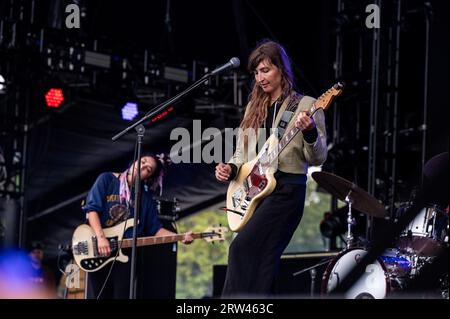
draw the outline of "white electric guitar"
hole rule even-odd
[[[279,155],[300,130],[294,126],[290,130],[286,132],[280,141],[274,133],[269,137],[256,158],[242,165],[236,178],[230,182],[227,192],[226,209],[229,227],[232,231],[237,232],[241,230],[250,219],[259,203],[275,190],[276,182],[273,169],[270,164],[277,159]],[[327,109],[335,97],[339,96],[343,90],[343,83],[337,83],[318,98],[314,103],[310,110],[311,117],[318,109]]]

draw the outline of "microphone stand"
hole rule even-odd
[[[137,231],[140,209],[140,200],[139,202],[140,195],[141,177],[140,173],[141,167],[141,163],[140,159],[141,155],[142,143],[145,132],[145,128],[142,123],[160,112],[169,105],[177,101],[182,97],[207,81],[212,75],[216,75],[218,72],[213,72],[206,74],[201,78],[186,89],[175,96],[157,106],[143,117],[113,137],[112,138],[112,142],[116,141],[124,135],[133,129],[135,129],[137,133],[137,173],[135,179],[135,195],[134,200],[135,204],[134,211],[134,220],[133,231],[132,250],[129,298],[132,299],[136,299],[136,261]]]

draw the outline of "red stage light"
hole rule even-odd
[[[62,89],[52,88],[46,93],[45,97],[47,106],[50,107],[54,108],[58,108],[64,100],[64,97]]]

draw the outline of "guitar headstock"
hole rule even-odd
[[[329,89],[324,93],[316,100],[314,104],[316,108],[323,108],[325,111],[330,105],[335,97],[339,96],[342,92],[344,87],[344,83],[338,82]]]
[[[209,227],[202,233],[202,237],[205,241],[209,242],[218,241],[224,241],[225,238],[224,235],[228,230],[226,227]]]

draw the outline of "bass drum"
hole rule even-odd
[[[359,279],[344,295],[345,299],[384,299],[390,291],[389,276],[385,265],[381,258],[368,265],[364,274]],[[352,248],[341,253],[329,264],[324,274],[322,284],[322,293],[326,294],[335,289],[367,253],[366,249],[358,248]]]

